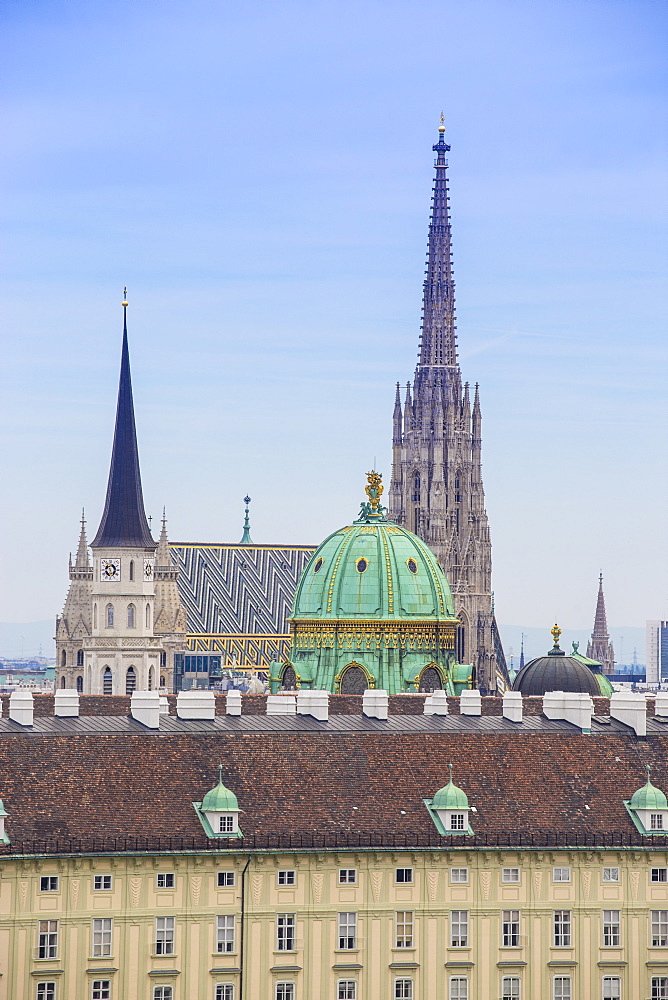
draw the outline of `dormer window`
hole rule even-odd
[[[239,807],[236,795],[222,784],[222,765],[219,765],[219,783],[205,795],[201,802],[194,802],[193,805],[207,836],[211,839],[243,836],[238,824]]]
[[[235,832],[236,826],[236,816],[233,814],[224,814],[219,816],[219,823],[218,832],[222,834],[227,834]]]
[[[664,830],[664,812],[659,812],[657,813],[650,813],[650,830]]]
[[[467,814],[464,812],[454,812],[450,814],[449,819],[450,823],[449,828],[454,831],[462,831],[465,829]]]
[[[651,784],[649,777],[650,769],[647,765],[647,783],[635,792],[629,801],[625,801],[624,804],[637,830],[644,835],[668,835],[668,801],[663,791]]]
[[[462,789],[454,785],[452,778],[452,765],[450,765],[450,780],[448,784],[439,790],[431,800],[423,800],[439,833],[443,835],[464,835],[473,833],[469,823],[469,808],[468,797]]]

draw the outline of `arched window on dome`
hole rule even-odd
[[[110,628],[114,628],[114,609],[112,604],[108,604],[106,607],[106,627]]]
[[[81,649],[77,651],[77,661],[76,666],[80,667],[84,665],[84,651]]]
[[[134,628],[136,624],[136,610],[134,604],[129,604],[127,610],[127,628]]]
[[[443,681],[441,673],[437,665],[432,663],[424,668],[419,678],[418,691],[426,693],[443,689]]]
[[[113,695],[113,681],[111,669],[108,665],[104,670],[103,675],[103,695]]]
[[[284,690],[296,690],[297,684],[296,674],[294,668],[289,664],[284,667],[281,682],[281,688]]]
[[[67,663],[67,656],[66,651],[64,648],[61,653],[61,667],[66,667]]]
[[[361,694],[370,687],[370,676],[363,666],[355,661],[353,661],[345,666],[340,678],[339,685],[339,694]]]
[[[125,691],[126,695],[131,695],[135,691],[136,687],[136,673],[134,667],[130,665],[126,672],[126,689]]]
[[[76,689],[78,693],[82,693],[83,691],[83,678],[80,674],[76,679]]]

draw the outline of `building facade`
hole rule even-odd
[[[469,383],[463,384],[458,361],[446,153],[451,149],[444,139],[445,127],[441,121],[438,142],[432,147],[437,154],[429,230],[426,274],[423,291],[422,331],[413,385],[407,384],[403,404],[397,387],[393,419],[393,462],[389,501],[390,517],[423,538],[436,555],[451,585],[459,626],[456,651],[459,663],[472,663],[476,685],[484,692],[493,692],[507,684],[507,670],[493,611],[491,541],[482,482],[482,451],[481,406],[477,384],[471,401]]]
[[[586,656],[591,659],[600,663],[604,673],[609,674],[614,674],[615,657],[614,650],[608,633],[603,586],[602,572],[599,577],[599,585],[594,625],[590,641],[588,642]]]
[[[659,685],[668,681],[668,621],[658,620],[647,620],[646,625],[646,678],[648,684]]]

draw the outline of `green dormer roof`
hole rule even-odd
[[[651,784],[649,777],[649,766],[648,769],[648,776],[646,785],[636,791],[631,798],[629,805],[631,809],[638,810],[646,810],[655,811],[668,810],[668,801],[665,794],[659,789]]]
[[[468,798],[464,791],[455,785],[452,780],[452,764],[450,764],[450,779],[449,783],[438,791],[435,795],[431,803],[432,810],[469,810]]]
[[[200,807],[203,812],[239,812],[238,801],[236,795],[222,784],[222,765],[219,765],[219,781],[218,785],[205,794]]]

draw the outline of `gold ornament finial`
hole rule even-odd
[[[128,306],[127,295],[127,286],[124,286],[123,297],[122,305],[123,307],[127,307]]]
[[[557,647],[559,643],[559,639],[562,633],[562,631],[556,623],[552,629],[551,632],[554,642],[554,646]]]
[[[445,130],[444,118],[444,114],[442,110],[440,117],[439,132],[439,133],[444,134]]]
[[[380,502],[380,498],[384,490],[382,483],[382,475],[372,470],[366,474],[368,482],[364,489],[369,499],[372,510],[377,511]]]

